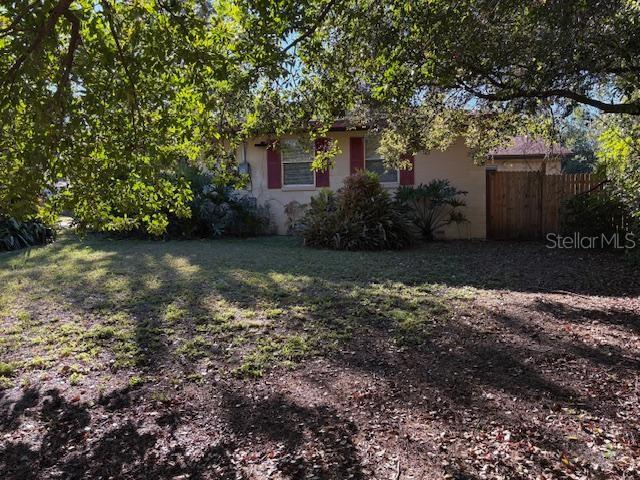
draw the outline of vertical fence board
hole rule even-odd
[[[592,174],[575,174],[547,175],[542,172],[508,172],[492,171],[487,173],[487,234],[489,238],[500,239],[538,239],[549,233],[557,233],[560,229],[560,211],[563,201],[581,193],[588,191],[598,185],[598,179]]]

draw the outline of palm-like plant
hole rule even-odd
[[[464,223],[468,221],[460,209],[467,205],[462,198],[467,192],[454,188],[447,179],[435,179],[427,184],[421,184],[415,188],[406,186],[400,187],[396,194],[396,199],[404,208],[407,215],[420,231],[424,239],[430,241],[434,239],[435,232],[446,225]]]

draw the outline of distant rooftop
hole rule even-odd
[[[570,156],[574,153],[569,149],[556,143],[550,144],[539,138],[534,138],[527,136],[517,136],[512,138],[510,146],[493,150],[489,155],[495,158],[516,158],[525,157],[529,158],[534,157],[543,158],[556,156],[557,157],[565,157]]]

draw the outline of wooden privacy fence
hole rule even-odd
[[[552,232],[560,232],[560,209],[563,201],[580,193],[590,190],[601,182],[593,174],[576,174],[546,175],[543,171],[529,172],[505,172],[487,170],[487,237],[494,239],[539,239]]]

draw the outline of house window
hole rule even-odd
[[[399,183],[399,174],[398,170],[387,170],[384,164],[384,160],[377,151],[379,146],[379,137],[365,137],[365,168],[366,170],[377,174],[382,183]]]
[[[282,140],[280,144],[282,155],[283,181],[284,186],[314,186],[314,173],[311,169],[311,165],[313,160],[313,152],[306,151],[298,140]]]

